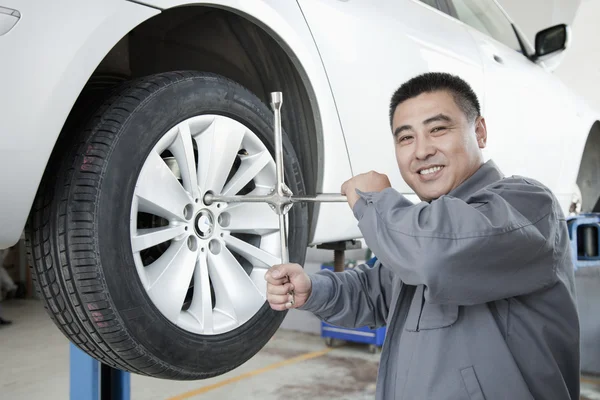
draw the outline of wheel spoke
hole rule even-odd
[[[251,156],[247,156],[242,158],[241,164],[235,174],[227,184],[222,191],[223,195],[235,195],[253,179],[257,176],[257,175],[272,159],[270,154],[266,149],[262,152]]]
[[[185,228],[184,224],[179,226],[168,226],[156,228],[144,229],[138,229],[136,234],[132,238],[132,249],[134,253],[144,250],[164,242],[171,240],[185,232]]]
[[[222,309],[226,313],[233,313],[238,323],[242,323],[251,318],[260,308],[265,303],[265,298],[245,271],[228,249],[222,246],[218,255],[209,252],[208,257],[209,272],[215,290],[216,300],[216,308]]]
[[[215,134],[216,118],[212,118],[212,120],[206,120],[200,135],[195,137],[198,150],[198,161],[197,172],[199,187],[204,193],[207,189],[207,180],[209,175],[212,152],[212,145]]]
[[[278,217],[268,204],[264,203],[234,203],[228,207],[226,211],[229,215],[229,224],[225,229],[232,232],[262,235],[279,231],[279,226]]]
[[[198,182],[193,144],[189,126],[187,122],[183,122],[178,125],[179,131],[171,149],[178,163],[184,187],[192,197],[199,198]]]
[[[265,275],[269,268],[259,267],[254,267],[251,273],[250,272],[250,277],[261,294],[262,293],[266,295],[267,287],[267,283],[265,277]]]
[[[174,322],[178,320],[182,307],[194,270],[197,258],[197,251],[192,251],[188,249],[187,240],[181,240],[172,243],[165,253],[158,258],[155,262],[146,267],[146,271],[149,285],[147,289],[149,295],[154,303],[165,316],[170,320]]]
[[[178,219],[184,221],[184,209],[186,205],[191,203],[191,199],[158,153],[152,151],[141,171],[136,190],[139,204],[139,211],[157,215],[167,219]]]
[[[281,259],[263,250],[248,243],[233,236],[229,235],[224,237],[227,246],[244,257],[254,266],[263,266],[269,268],[276,264],[280,264]]]
[[[212,191],[216,193],[221,193],[239,150],[246,131],[242,125],[233,120],[222,118],[217,118],[214,122],[207,130],[197,137],[197,141],[199,156],[198,171],[200,186],[203,191]]]
[[[189,313],[199,322],[202,327],[203,333],[208,334],[213,333],[213,316],[211,292],[209,277],[207,258],[206,253],[200,253],[200,255],[195,268],[194,277],[194,285],[192,302],[188,310]]]

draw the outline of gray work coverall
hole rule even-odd
[[[377,399],[444,400],[552,400],[579,399],[579,323],[575,300],[574,277],[566,222],[555,197],[539,182],[524,177],[504,177],[492,160],[488,161],[466,181],[447,195],[430,202],[412,203],[392,188],[376,193],[362,193],[353,210],[367,244],[380,261],[372,268],[365,265],[339,273],[323,270],[311,275],[312,292],[307,302],[300,309],[309,311],[330,324],[345,327],[369,326],[373,329],[387,325],[377,384]]]

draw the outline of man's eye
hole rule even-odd
[[[446,127],[442,126],[438,126],[440,127],[434,127],[431,132],[433,133],[442,131],[446,129]]]
[[[410,136],[406,135],[408,136],[403,136],[398,138],[398,143],[406,142],[410,139],[412,139],[412,136]]]

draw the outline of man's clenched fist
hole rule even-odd
[[[344,182],[341,188],[341,194],[346,195],[348,203],[351,209],[353,209],[356,202],[359,198],[359,196],[356,192],[357,189],[363,192],[379,192],[391,186],[389,179],[387,175],[378,173],[374,171],[371,171],[366,173],[360,174]]]
[[[269,269],[265,275],[267,283],[267,299],[272,309],[282,311],[287,309],[300,307],[305,304],[311,292],[311,280],[300,265],[296,264],[283,264],[276,265]],[[295,302],[292,306],[292,297],[290,293],[293,289],[295,293]]]

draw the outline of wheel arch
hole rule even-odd
[[[596,120],[592,125],[586,139],[582,154],[576,182],[581,194],[581,212],[600,212],[600,121]]]
[[[103,91],[113,87],[121,81],[155,73],[185,69],[217,73],[238,82],[254,93],[268,105],[271,91],[283,91],[282,125],[289,135],[299,157],[307,192],[314,193],[319,191],[323,180],[324,141],[321,115],[314,86],[300,58],[281,36],[265,22],[234,8],[194,3],[167,9],[139,24],[113,46],[98,65],[82,89],[67,118],[53,152],[60,151],[59,143],[86,114],[83,110],[90,107]],[[311,237],[316,217],[312,203],[309,207],[309,220]]]

